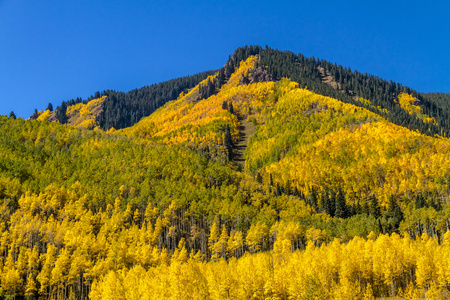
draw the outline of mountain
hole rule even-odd
[[[92,99],[88,101],[75,103],[67,107],[68,106],[64,103],[54,111],[47,110],[35,113],[30,119],[32,120],[57,122],[84,129],[100,129],[97,119],[103,112],[104,103],[107,99],[106,95],[96,99]]]
[[[1,203],[0,276],[3,297],[99,299],[126,298],[146,299],[249,298],[356,299],[380,297],[438,297],[446,295],[449,274],[448,251],[450,208],[450,143],[446,136],[446,94],[421,94],[399,85],[300,55],[257,47],[244,47],[236,50],[222,69],[145,88],[161,98],[142,98],[137,90],[128,94],[100,92],[90,99],[65,102],[54,111],[38,112],[32,121],[0,116],[0,199]],[[137,117],[137,108],[149,102],[149,111]],[[181,89],[181,82],[193,87]]]
[[[300,87],[306,87],[313,92],[365,108],[378,114],[382,113],[391,122],[431,136],[438,134],[442,136],[448,136],[450,132],[450,124],[449,120],[450,110],[448,94],[436,93],[424,94],[395,82],[384,80],[374,75],[364,74],[346,67],[312,57],[308,58],[301,54],[256,46],[247,46],[236,49],[225,65],[219,70],[214,85],[218,89],[242,62],[252,55],[259,55],[258,67],[265,67],[269,76],[276,80],[286,77],[298,83]],[[207,77],[215,73],[215,71],[209,71],[203,73],[176,79],[124,93],[111,91],[98,92],[86,101],[106,95],[108,100],[104,102],[102,114],[95,118],[102,129],[107,130],[113,127],[117,129],[131,126],[170,100],[174,100],[181,92],[192,88]],[[417,99],[416,104],[422,111],[422,115],[433,116],[436,122],[424,122],[422,117],[402,108],[396,100],[401,93],[409,94]],[[83,100],[79,99],[66,102],[72,105]]]
[[[143,117],[150,115],[154,110],[164,104],[168,101],[176,99],[180,93],[197,85],[202,80],[215,72],[213,71],[209,71],[193,75],[182,77],[132,90],[126,93],[110,90],[99,92],[85,100],[79,98],[65,101],[52,112],[49,110],[37,112],[30,119],[35,119],[44,114],[41,118],[47,120],[54,121],[58,120],[61,124],[68,124],[90,129],[97,127],[107,130],[113,128],[118,129],[130,126],[137,122]],[[86,121],[86,117],[80,115],[79,108],[82,104],[86,105],[90,102],[95,100],[98,105],[89,119],[89,124],[74,123],[73,119]],[[70,108],[75,105],[78,108]]]

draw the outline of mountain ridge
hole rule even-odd
[[[301,54],[297,55],[289,51],[284,51],[256,46],[245,46],[235,50],[225,65],[218,71],[210,71],[191,76],[184,77],[191,83],[180,84],[165,82],[166,87],[161,87],[167,95],[161,102],[156,94],[142,93],[137,89],[126,94],[110,91],[98,92],[94,98],[98,98],[106,92],[109,96],[108,101],[105,101],[102,114],[96,117],[96,121],[104,131],[113,127],[117,129],[128,127],[138,122],[142,117],[146,116],[169,100],[174,100],[180,92],[193,87],[208,76],[218,72],[218,77],[211,85],[210,90],[219,89],[235,69],[239,67],[240,62],[252,55],[260,55],[260,66],[267,67],[267,73],[273,78],[279,79],[286,77],[298,82],[300,86],[305,87],[319,94],[332,97],[342,101],[364,107],[373,111],[379,109],[386,112],[385,116],[392,122],[429,135],[439,134],[448,136],[450,132],[450,106],[448,101],[449,97],[444,94],[434,93],[423,94],[395,82],[384,80],[376,76],[368,74],[362,74],[349,68],[312,57],[308,58]],[[396,104],[395,99],[402,93],[407,93],[418,99],[424,113],[435,118],[437,124],[422,122]],[[358,101],[359,98],[367,99],[374,105],[367,105]],[[130,102],[126,97],[134,97],[136,105],[125,104]],[[169,84],[173,84],[174,89],[166,89]],[[144,108],[150,105],[150,110]],[[119,114],[126,113],[126,117]]]
[[[186,81],[194,85],[127,128],[101,130],[97,117],[108,96],[71,104],[52,113],[45,111],[33,121],[0,116],[0,273],[1,297],[40,298],[108,299],[132,295],[144,299],[177,298],[294,298],[305,299],[321,297],[354,299],[405,296],[414,298],[448,294],[448,261],[450,206],[450,142],[443,129],[439,135],[432,132],[442,124],[442,117],[429,112],[428,100],[438,107],[445,105],[446,96],[433,95],[425,102],[399,85],[356,74],[354,79],[374,81],[371,85],[348,84],[350,71],[323,63],[325,74],[336,74],[325,83],[316,60],[268,49],[246,47],[236,50],[222,69]],[[372,91],[375,97],[361,97],[379,85],[379,91]],[[175,90],[175,84],[162,94],[167,96]],[[92,130],[80,125],[96,124]],[[331,79],[340,91],[330,86]],[[381,88],[395,92],[388,95]],[[44,120],[57,118],[65,122]]]

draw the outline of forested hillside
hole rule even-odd
[[[133,90],[126,93],[109,90],[102,93],[108,97],[103,106],[103,112],[99,115],[97,119],[102,129],[107,130],[113,127],[117,129],[128,127],[138,122],[140,119],[149,115],[158,108],[163,105],[168,101],[176,99],[180,93],[194,87],[208,76],[214,73],[214,71],[209,71],[198,74],[179,78]]]
[[[399,83],[386,80],[370,74],[363,74],[350,68],[326,61],[290,52],[256,46],[247,46],[236,49],[225,65],[218,71],[210,71],[180,78],[130,91],[126,93],[111,90],[99,92],[84,101],[80,98],[63,102],[56,110],[59,114],[58,120],[62,123],[67,123],[64,113],[67,107],[81,102],[85,103],[102,96],[108,96],[103,104],[101,113],[97,115],[95,120],[104,131],[108,130],[113,127],[119,129],[131,126],[150,114],[168,101],[176,99],[180,93],[196,86],[199,82],[216,73],[216,78],[205,85],[200,94],[200,98],[207,98],[220,88],[249,56],[259,55],[258,67],[266,67],[266,74],[256,72],[255,81],[266,81],[265,77],[277,81],[284,77],[296,82],[302,87],[319,94],[331,97],[347,103],[363,107],[371,111],[384,116],[392,123],[432,136],[436,134],[450,136],[450,95],[441,93],[435,93],[423,94]],[[414,105],[421,109],[421,115],[404,109],[398,102],[398,96],[403,93],[409,94],[416,99]],[[423,120],[422,115],[432,116],[436,122],[428,122]]]
[[[131,126],[136,123],[142,118],[147,116],[168,101],[176,99],[180,93],[194,87],[208,76],[216,71],[209,71],[196,74],[191,76],[187,76],[132,90],[128,92],[121,92],[110,90],[99,92],[85,100],[80,98],[64,101],[51,113],[52,109],[39,112],[37,110],[31,119],[35,119],[45,112],[44,118],[53,121],[57,120],[62,124],[67,124],[74,125],[70,120],[70,111],[77,110],[71,107],[76,106],[85,105],[94,100],[102,98],[102,103],[89,124],[88,129],[95,127],[99,127],[106,131],[112,128],[118,129]],[[83,118],[78,113],[77,118]]]
[[[432,134],[435,129],[445,131],[441,118],[426,107],[424,97],[436,107],[444,107],[446,95],[420,95],[396,84],[388,99],[384,92],[365,94],[373,85],[344,91],[340,81],[324,77],[333,67],[289,53],[254,47],[237,49],[224,68],[212,74],[205,73],[187,81],[194,85],[158,108],[146,118],[125,117],[131,126],[117,130],[102,125],[98,116],[112,96],[106,92],[93,99],[67,106],[64,113],[45,111],[33,121],[0,116],[0,297],[38,299],[228,299],[373,299],[377,297],[442,298],[449,297],[450,276],[448,251],[450,222],[450,140]],[[254,132],[245,142],[244,165],[236,164],[237,145],[242,138],[244,123],[254,125]],[[411,129],[390,122],[404,118]],[[119,114],[131,116],[133,109]],[[50,122],[59,116],[64,122]]]
[[[241,61],[252,55],[260,55],[260,66],[267,66],[269,72],[276,80],[286,77],[298,83],[300,87],[306,87],[313,92],[340,100],[344,102],[364,107],[378,114],[377,107],[383,109],[384,116],[392,123],[414,130],[416,129],[425,134],[430,135],[439,134],[448,136],[450,132],[449,113],[449,102],[441,99],[448,99],[448,95],[442,94],[422,94],[398,83],[385,80],[373,75],[353,71],[349,68],[334,64],[324,60],[315,59],[314,57],[308,58],[301,54],[297,55],[288,51],[282,51],[256,46],[246,46],[236,50],[225,66],[225,73],[229,73],[237,67]],[[412,94],[418,100],[417,104],[422,108],[425,114],[432,116],[436,119],[438,125],[428,122],[424,122],[400,107],[395,100],[402,93]],[[358,101],[358,98],[369,99],[373,105]]]

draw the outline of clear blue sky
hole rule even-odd
[[[247,45],[262,45],[324,59],[406,85],[422,92],[450,92],[450,5],[448,1],[384,1],[255,1],[251,0],[229,1],[129,1],[81,0],[72,1],[24,0],[0,0],[0,114],[9,114],[12,110],[19,116],[27,118],[37,109],[45,109],[50,101],[56,107],[64,100],[80,97],[85,99],[99,90],[111,89],[126,91],[146,85],[221,67],[236,47]]]

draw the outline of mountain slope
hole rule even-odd
[[[253,172],[258,171],[265,175],[265,180],[272,180],[289,191],[297,190],[307,195],[313,190],[322,192],[341,192],[347,199],[347,203],[365,202],[372,194],[387,204],[390,197],[401,199],[412,199],[418,195],[426,195],[427,199],[435,198],[448,202],[449,170],[448,159],[450,145],[447,139],[433,138],[390,123],[378,115],[361,108],[351,105],[301,89],[294,89],[280,98],[267,122],[259,127],[252,138],[246,153],[246,167]]]
[[[386,102],[344,94],[340,80],[324,79],[316,63],[287,53],[269,58],[270,49],[259,49],[261,56],[249,55],[253,48],[244,48],[236,51],[224,68],[210,75],[132,126],[117,130],[89,130],[52,122],[0,117],[0,283],[4,297],[102,299],[134,297],[139,298],[262,298],[367,298],[408,295],[412,298],[447,294],[449,220],[450,144],[448,139],[411,130],[390,122],[392,111],[401,111],[409,123],[436,127],[433,113],[417,107],[416,96],[400,92],[387,109]],[[93,121],[108,97],[83,103],[74,103],[56,111],[53,117],[66,118],[75,125]],[[310,83],[307,88],[292,79],[279,77],[288,71],[297,76],[297,81]],[[333,98],[311,91],[314,87],[338,95]],[[51,118],[49,110],[37,118]],[[243,130],[249,139],[242,143]]]
[[[93,99],[85,103],[79,102],[81,103],[74,104],[65,108],[64,119],[64,123],[68,125],[84,129],[88,129],[91,130],[96,129],[100,129],[98,124],[97,119],[103,112],[102,108],[104,103],[107,99],[105,95],[97,99]],[[46,121],[59,122],[58,118],[60,115],[59,110],[51,111],[47,109],[45,112],[39,113],[35,116],[37,121]]]
[[[182,145],[199,149],[207,149],[209,156],[222,155],[222,157],[231,157],[232,144],[236,143],[239,138],[239,119],[248,118],[262,118],[261,111],[266,110],[273,105],[274,100],[267,100],[269,95],[273,94],[276,86],[275,82],[259,82],[245,85],[241,83],[242,76],[248,76],[255,69],[257,58],[252,56],[242,64],[217,93],[205,99],[201,99],[201,88],[219,76],[217,75],[209,77],[187,93],[180,96],[177,100],[168,103],[153,114],[131,127],[120,132],[128,136],[145,137],[158,143]],[[228,129],[229,137],[225,134]]]
[[[152,85],[132,90],[126,93],[109,90],[102,93],[107,99],[102,108],[103,110],[96,120],[100,126],[105,131],[113,127],[117,129],[125,128],[137,123],[140,119],[149,115],[168,101],[176,99],[180,93],[195,86],[216,71],[208,71],[197,74],[183,77]]]
[[[216,71],[207,71],[195,75],[182,77],[132,90],[126,93],[110,90],[99,92],[85,100],[80,98],[64,101],[53,111],[36,112],[30,119],[34,119],[54,121],[58,121],[62,124],[66,124],[89,129],[100,128],[106,131],[112,128],[118,129],[128,127],[138,122],[141,118],[149,115],[158,108],[168,101],[176,99],[180,93],[195,86]],[[86,116],[81,116],[79,109],[93,100],[96,106],[88,121]],[[84,120],[85,124],[81,125]]]
[[[315,59],[314,57],[308,58],[301,54],[297,55],[288,51],[282,51],[256,46],[248,46],[236,49],[224,68],[231,71],[242,61],[253,55],[260,55],[260,66],[266,66],[269,72],[274,78],[279,79],[286,77],[298,83],[300,87],[306,87],[313,92],[340,100],[344,102],[364,107],[376,113],[376,108],[379,107],[388,111],[384,116],[391,122],[432,136],[438,134],[449,136],[450,130],[449,116],[450,108],[448,102],[438,101],[433,101],[430,96],[426,96],[398,83],[385,80],[373,75],[353,71],[349,68],[334,64],[324,60]],[[407,93],[418,99],[424,113],[436,119],[437,124],[421,121],[401,108],[396,100],[401,93]],[[358,97],[372,101],[372,107],[358,101]],[[331,80],[336,84],[330,84]]]
[[[96,119],[101,128],[106,131],[113,127],[117,129],[129,127],[140,121],[141,118],[149,115],[159,107],[170,100],[176,99],[181,92],[192,88],[212,74],[218,73],[213,83],[213,89],[220,88],[249,56],[259,55],[258,66],[265,68],[266,73],[263,78],[268,76],[277,80],[286,77],[298,83],[300,87],[306,87],[313,92],[340,100],[344,102],[363,107],[378,114],[380,113],[393,123],[432,136],[436,134],[443,136],[448,136],[450,132],[450,107],[449,102],[443,99],[449,95],[441,94],[422,94],[398,83],[382,79],[373,75],[361,73],[325,60],[320,60],[313,57],[308,58],[301,54],[256,46],[247,46],[236,49],[225,65],[218,71],[211,71],[176,79],[124,93],[112,91],[97,92],[95,97],[90,97],[87,101],[104,95],[109,96],[102,107],[103,111]],[[424,114],[434,118],[436,122],[425,122],[419,117],[406,111],[399,105],[398,96],[404,92],[417,99],[414,104],[421,109]],[[72,100],[65,104],[73,105],[78,101]]]
[[[216,94],[204,99],[199,99],[199,87],[214,79],[209,78],[185,95],[163,107],[131,128],[125,129],[121,133],[129,136],[144,137],[153,142],[171,145],[181,145],[198,151],[209,158],[217,159],[217,154],[222,152],[221,161],[233,160],[233,156],[245,151],[245,170],[258,175],[265,183],[276,186],[287,194],[300,194],[308,197],[314,192],[320,197],[340,194],[346,201],[347,205],[363,205],[375,196],[383,205],[387,205],[392,197],[399,204],[405,206],[418,197],[425,197],[430,202],[447,202],[449,179],[447,156],[450,150],[447,139],[432,138],[393,124],[385,119],[385,112],[380,107],[375,113],[361,107],[346,103],[299,88],[297,83],[284,79],[278,82],[254,82],[243,80],[254,72],[259,64],[259,58],[251,55],[231,76]],[[427,123],[436,122],[411,105],[413,97],[406,94],[399,94],[400,107]],[[250,136],[246,151],[238,144],[244,121],[252,120],[258,125],[254,134]],[[318,200],[314,204],[319,211],[326,211],[325,204]],[[226,141],[227,129],[230,133],[231,141]],[[372,104],[366,100],[363,105],[368,106]],[[327,211],[334,215],[334,211]]]

